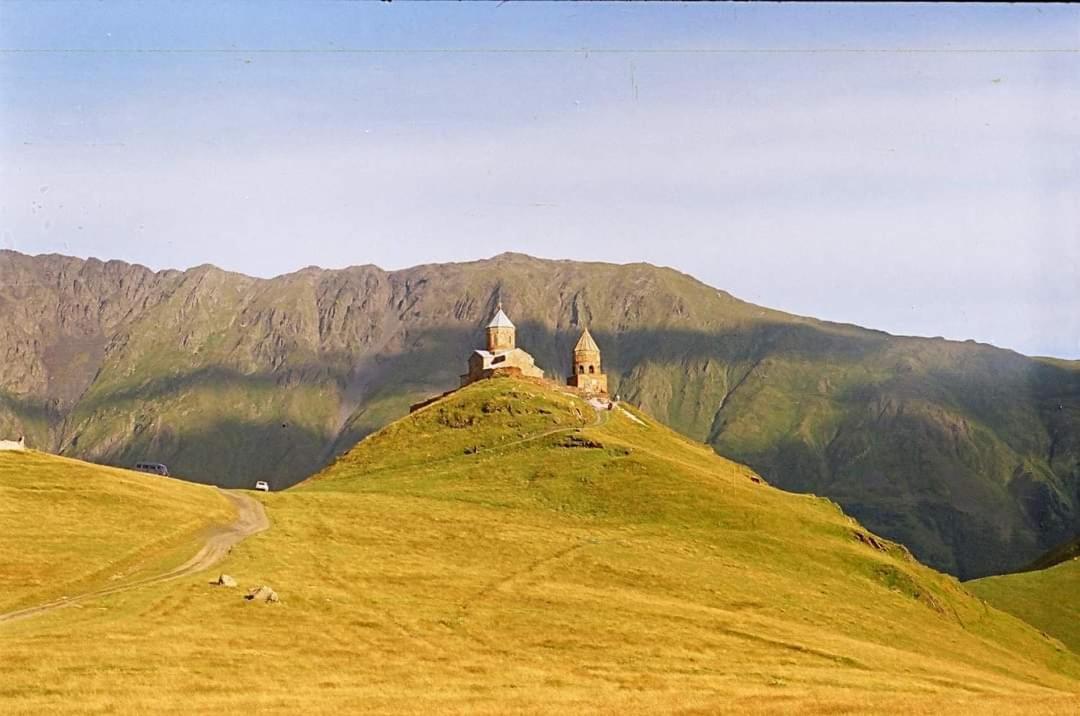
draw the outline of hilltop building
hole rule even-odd
[[[16,440],[0,440],[0,451],[22,451],[26,450],[25,439],[22,435]]]
[[[579,340],[572,351],[572,371],[567,381],[568,385],[578,388],[586,393],[607,394],[608,390],[607,376],[602,372],[600,349],[586,327]]]
[[[487,378],[501,375],[520,376],[544,380],[544,374],[530,354],[516,346],[516,328],[499,304],[495,314],[486,327],[486,345],[484,349],[475,349],[467,360],[468,372],[460,376],[460,388]],[[567,380],[568,385],[590,395],[606,395],[608,391],[608,378],[602,371],[600,350],[587,328],[582,334],[572,352],[572,373]],[[454,392],[452,390],[411,405],[410,412],[421,409]]]
[[[500,304],[495,315],[486,327],[486,349],[474,351],[468,360],[468,372],[461,376],[461,385],[464,386],[479,380],[502,374],[507,375],[519,375],[542,379],[543,371],[536,366],[534,359],[530,354],[516,346],[516,328],[504,312]]]

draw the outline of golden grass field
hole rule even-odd
[[[233,510],[218,491],[174,480],[153,479],[143,474],[37,453],[0,452],[0,613],[105,586],[142,578],[183,562],[198,550],[207,528],[230,521]]]
[[[1059,641],[974,597],[954,579],[919,565],[900,547],[872,537],[826,499],[786,493],[755,481],[756,475],[632,411],[595,411],[580,400],[542,385],[500,378],[475,384],[373,435],[314,479],[285,492],[262,496],[273,526],[239,545],[219,568],[205,574],[141,588],[0,625],[0,713],[374,713],[747,713],[1077,713],[1080,709],[1080,658]],[[53,596],[57,580],[82,589],[138,564],[176,562],[176,548],[211,522],[227,519],[227,505],[213,489],[41,456],[0,455],[5,525],[0,534],[5,608]],[[208,586],[219,571],[231,574],[245,587],[269,583],[283,598],[276,606],[244,602],[240,590]],[[90,494],[54,511],[47,495],[67,495],[73,481]],[[56,577],[43,578],[58,560],[66,564]],[[170,532],[169,540],[152,536],[151,524]]]

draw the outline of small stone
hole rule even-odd
[[[229,588],[234,588],[238,586],[236,580],[229,575],[222,573],[213,584],[217,586],[221,586]]]
[[[249,590],[244,599],[250,601],[262,601],[266,603],[275,603],[279,602],[279,598],[276,592],[268,586],[264,585]]]

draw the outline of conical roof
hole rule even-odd
[[[599,352],[599,348],[587,328],[586,328],[574,348],[574,351],[592,351]]]
[[[488,328],[501,327],[505,327],[514,328],[514,325],[500,307],[487,326]]]

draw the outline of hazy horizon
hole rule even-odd
[[[484,259],[509,250],[543,258],[665,265],[757,305],[900,334],[972,339],[1034,355],[1080,359],[1080,9],[1068,6],[551,4],[171,3],[4,2],[0,15],[0,249],[125,260],[159,270],[205,264],[264,278],[314,265],[335,268],[371,263],[390,271],[420,264]]]

